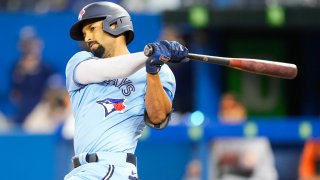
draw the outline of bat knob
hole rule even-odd
[[[144,49],[144,54],[148,57],[150,57],[153,53],[153,47],[149,44],[145,46]]]

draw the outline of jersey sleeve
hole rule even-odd
[[[75,70],[78,65],[82,62],[91,58],[94,57],[92,53],[86,51],[82,51],[77,53],[71,57],[67,64],[65,74],[66,72],[66,87],[69,92],[77,90],[83,87],[84,85],[77,82],[77,81],[75,78]]]
[[[176,84],[175,77],[173,73],[169,67],[168,65],[164,64],[161,69],[159,73],[160,77],[161,77],[161,81],[164,89],[168,95],[172,103],[174,97],[176,88]]]

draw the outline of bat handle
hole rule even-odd
[[[153,55],[154,51],[153,46],[152,46],[149,44],[144,47],[144,52],[145,56],[149,57]]]

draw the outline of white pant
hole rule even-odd
[[[80,161],[82,165],[74,169],[64,177],[65,180],[138,180],[137,167],[131,163],[126,162],[126,153],[108,153],[102,152],[104,153],[97,153],[99,160],[99,162],[88,163],[81,157],[85,157],[85,153],[79,155]]]

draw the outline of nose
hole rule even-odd
[[[91,41],[93,39],[91,38],[86,35],[84,37],[84,41],[87,42]]]
[[[93,39],[91,34],[89,33],[85,33],[84,36],[84,41],[87,42],[94,40]]]

